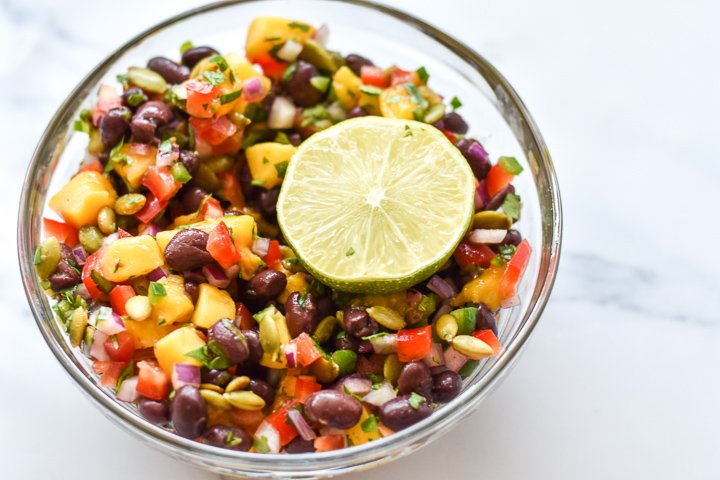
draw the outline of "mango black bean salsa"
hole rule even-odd
[[[494,163],[481,143],[469,136],[457,96],[448,101],[430,88],[430,72],[419,66],[379,66],[358,54],[343,55],[328,48],[328,28],[277,17],[260,17],[250,24],[243,53],[224,52],[186,42],[176,58],[156,57],[117,75],[118,84],[102,83],[92,107],[81,112],[73,127],[89,137],[87,152],[76,174],[50,198],[43,239],[35,254],[35,266],[73,347],[79,348],[89,360],[101,386],[113,391],[118,401],[133,404],[144,419],[185,438],[226,449],[264,453],[323,452],[371,442],[418,423],[461,393],[463,381],[482,360],[502,353],[497,324],[499,309],[518,306],[517,287],[531,255],[530,245],[512,225],[520,219],[521,200],[511,182],[524,169],[514,157],[499,157]],[[476,185],[471,225],[449,259],[429,277],[401,291],[351,293],[331,287],[312,274],[279,229],[276,208],[288,165],[301,144],[313,135],[350,119],[368,116],[412,120],[442,132],[468,162]]]

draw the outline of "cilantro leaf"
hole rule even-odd
[[[229,68],[229,67],[225,59],[221,56],[216,54],[212,56],[209,60],[209,62],[217,65],[219,69],[223,72]]]
[[[278,175],[280,178],[284,178],[288,166],[288,162],[287,160],[285,161],[279,162],[274,165]]]
[[[377,417],[374,415],[369,415],[366,420],[361,423],[361,429],[366,433],[372,433],[377,431],[378,423]]]
[[[346,251],[345,255],[348,257],[353,256],[355,253],[354,249],[351,247]]]
[[[256,452],[261,453],[268,453],[270,450],[268,444],[268,440],[266,436],[262,435],[254,438],[253,443],[254,449],[255,447]]]
[[[462,106],[463,104],[458,98],[457,96],[454,96],[451,101],[450,104],[453,110],[456,110]]]
[[[186,40],[179,48],[180,54],[182,54],[187,50],[194,47],[193,43],[189,40]]]
[[[420,406],[422,403],[426,401],[425,397],[416,393],[417,392],[412,392],[408,400],[409,405],[414,409],[417,410]]]
[[[124,380],[129,377],[134,373],[134,362],[130,361],[121,371],[118,377],[115,388],[115,395],[119,392],[121,386]]]
[[[293,22],[288,23],[288,27],[298,29],[304,32],[308,32],[310,30],[311,26],[305,23],[296,21],[291,21]]]
[[[149,297],[150,303],[154,305],[158,303],[161,299],[167,295],[166,289],[165,289],[164,285],[158,282],[151,282],[149,285]]]
[[[234,91],[226,94],[220,95],[219,99],[222,106],[223,105],[224,105],[232,102],[239,98],[242,94],[243,90],[241,88],[240,90]]]
[[[416,73],[421,81],[421,82],[426,83],[429,77],[429,75],[425,67],[421,66],[420,68],[416,70]]]
[[[213,86],[216,86],[226,81],[225,75],[221,72],[208,70],[203,72],[203,76],[207,81],[207,82]]]
[[[505,198],[501,207],[503,211],[506,215],[514,220],[519,219],[521,207],[521,197],[518,195],[512,193],[508,193]]]

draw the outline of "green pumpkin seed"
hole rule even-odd
[[[250,382],[250,378],[246,376],[239,376],[230,381],[226,387],[225,390],[226,393],[229,393],[240,390],[243,390],[247,388]]]
[[[148,297],[144,295],[137,295],[127,300],[125,307],[127,314],[132,320],[139,321],[143,321],[150,317],[152,310],[152,306]]]
[[[391,354],[386,357],[383,368],[383,374],[386,380],[395,385],[400,374],[402,369],[403,365],[396,354]]]
[[[115,201],[114,208],[117,214],[122,215],[133,215],[140,211],[145,206],[146,198],[144,195],[137,193],[128,193],[120,197]]]
[[[60,244],[57,238],[53,236],[50,236],[41,243],[36,250],[34,260],[35,267],[40,278],[44,280],[51,276],[56,270],[61,258]]]
[[[224,389],[214,384],[204,383],[200,385],[200,389],[209,390],[222,394],[224,391]]]
[[[338,378],[340,371],[339,366],[331,359],[321,357],[310,365],[310,374],[314,376],[320,383],[327,384],[333,382]]]
[[[102,247],[104,237],[98,228],[90,225],[87,225],[80,228],[79,233],[79,239],[81,244],[88,254],[94,253]]]
[[[251,411],[260,410],[265,407],[265,402],[262,397],[259,396],[253,392],[249,391],[233,391],[235,392],[226,393],[222,396],[234,407],[243,410]]]
[[[445,114],[446,108],[443,103],[438,103],[429,107],[428,111],[425,114],[423,119],[425,123],[431,124],[436,122],[442,119]]]
[[[493,352],[492,348],[487,344],[481,340],[470,335],[457,335],[452,341],[452,347],[460,353],[466,356],[472,360],[478,360],[492,356]]]
[[[443,340],[450,342],[457,335],[459,327],[458,323],[455,317],[448,314],[443,314],[435,323],[435,329],[438,336]]]
[[[503,213],[495,211],[482,211],[476,213],[473,217],[472,225],[474,229],[501,229],[506,230],[511,228],[512,224],[512,219]]]
[[[312,64],[320,70],[326,71],[332,74],[336,72],[338,68],[344,64],[344,59],[338,55],[333,55],[334,52],[330,52],[317,42],[311,39],[309,39],[304,42],[303,48],[299,56],[300,59]]]
[[[327,316],[320,321],[317,326],[314,333],[313,332],[313,337],[318,344],[323,344],[329,341],[333,334],[337,325],[337,321],[336,317],[332,316]]]
[[[88,321],[88,314],[86,309],[81,307],[74,310],[71,317],[69,325],[69,333],[71,344],[75,347],[79,346],[83,338]]]
[[[259,335],[262,348],[265,353],[271,354],[278,350],[281,344],[279,333],[276,324],[272,318],[267,317],[260,321],[259,330]]]
[[[157,93],[164,93],[168,86],[164,78],[160,75],[152,70],[145,68],[130,67],[128,71],[128,80],[134,85],[148,92]]]
[[[405,327],[406,323],[403,317],[397,312],[391,308],[380,306],[374,306],[366,310],[372,319],[376,321],[379,324],[391,330],[399,330]]]
[[[108,207],[103,207],[98,214],[97,222],[100,230],[103,234],[108,235],[114,233],[117,229],[115,212],[112,208]]]
[[[204,163],[200,163],[193,177],[193,182],[198,186],[208,192],[215,192],[220,186],[219,180],[214,172]]]
[[[234,165],[234,161],[231,157],[227,156],[221,156],[208,159],[203,162],[212,172],[216,174],[224,172],[232,169]]]
[[[207,404],[218,409],[223,410],[229,410],[233,407],[224,396],[216,391],[207,389],[200,389],[199,392]]]

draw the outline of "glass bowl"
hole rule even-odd
[[[314,478],[369,468],[409,454],[449,431],[462,419],[469,415],[508,371],[536,325],[548,299],[557,271],[561,239],[561,206],[557,182],[550,156],[538,129],[516,92],[493,66],[470,48],[421,20],[391,8],[359,0],[328,1],[324,0],[241,0],[208,5],[178,15],[136,36],[105,59],[72,91],[52,119],[34,153],[21,195],[18,231],[19,262],[27,298],[41,333],[56,357],[83,392],[109,419],[149,444],[174,457],[218,473],[263,478]],[[471,128],[469,134],[478,138],[494,158],[501,155],[515,155],[527,169],[517,178],[515,185],[525,204],[518,228],[535,249],[519,289],[522,304],[501,314],[499,337],[505,349],[499,356],[485,361],[464,383],[462,394],[423,421],[384,439],[346,449],[312,454],[280,455],[234,452],[190,441],[144,421],[131,406],[115,400],[113,392],[99,385],[87,359],[68,342],[33,269],[33,253],[41,239],[47,197],[59,189],[71,176],[83,156],[88,137],[72,130],[72,122],[83,108],[88,108],[101,82],[115,82],[115,75],[133,65],[144,65],[148,58],[158,55],[178,57],[178,47],[189,38],[197,45],[209,44],[224,52],[243,50],[245,34],[250,21],[259,15],[279,15],[330,27],[330,48],[346,53],[354,52],[370,58],[379,65],[398,65],[407,69],[425,66],[430,75],[430,86],[442,94],[462,99],[461,112]]]

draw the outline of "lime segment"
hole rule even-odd
[[[399,291],[431,275],[447,260],[467,230],[474,212],[474,176],[462,154],[434,126],[414,121],[368,116],[345,121],[311,136],[298,149],[290,161],[277,203],[278,221],[285,238],[309,272],[325,284],[343,291],[374,293]]]

